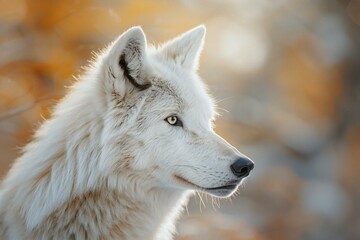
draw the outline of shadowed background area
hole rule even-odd
[[[45,119],[51,116],[51,108],[65,93],[74,80],[72,76],[81,74],[81,69],[92,56],[91,52],[100,49],[129,27],[139,24],[144,29],[150,43],[163,42],[199,24],[207,25],[207,34],[204,51],[201,59],[200,74],[208,86],[217,103],[221,115],[216,122],[216,131],[256,163],[255,169],[237,195],[229,200],[212,199],[204,195],[193,197],[178,225],[177,240],[207,239],[242,240],[337,239],[360,239],[360,31],[360,0],[316,1],[292,0],[237,0],[127,1],[53,0],[0,0],[0,175],[2,179],[12,163],[20,153],[19,148],[28,142],[35,128]]]

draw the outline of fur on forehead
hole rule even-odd
[[[149,55],[149,61],[151,58],[151,64],[152,78],[161,80],[159,81],[154,81],[153,84],[155,86],[159,84],[165,84],[171,87],[171,90],[176,93],[177,97],[181,98],[184,103],[190,107],[187,108],[190,112],[192,108],[193,109],[197,109],[198,112],[194,113],[194,115],[199,117],[203,116],[206,120],[210,119],[214,119],[215,115],[216,115],[215,108],[213,101],[209,95],[206,86],[202,81],[195,71],[189,71],[185,69],[178,65],[168,61],[165,56],[162,55],[161,52],[157,52],[155,48],[149,51],[151,52]],[[201,109],[201,112],[198,111]]]

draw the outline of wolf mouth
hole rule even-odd
[[[193,183],[186,179],[180,176],[175,174],[174,177],[175,179],[184,184],[193,186],[194,187],[204,191],[222,190],[234,190],[237,186],[236,184],[232,184],[220,186],[218,187],[208,188],[202,187],[198,185]]]

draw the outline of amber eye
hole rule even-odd
[[[170,125],[177,126],[183,126],[183,125],[180,119],[176,116],[170,116],[165,119]]]

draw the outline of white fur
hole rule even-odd
[[[15,163],[2,184],[0,196],[0,239],[171,239],[175,222],[192,190],[204,191],[216,196],[229,196],[237,189],[207,191],[203,189],[221,186],[230,182],[240,184],[240,180],[233,175],[229,167],[240,154],[237,150],[213,132],[211,122],[215,115],[213,104],[195,71],[203,44],[205,26],[199,26],[156,49],[151,47],[147,48],[145,35],[140,27],[130,28],[100,54],[97,59],[67,95],[57,106],[51,119],[43,123],[34,136],[34,140],[25,147],[23,154]],[[173,115],[179,116],[183,123],[184,127],[172,126],[163,119]],[[124,56],[129,74],[128,78],[119,63],[120,56]],[[133,78],[141,87],[150,84],[145,90],[133,85],[129,78]]]

